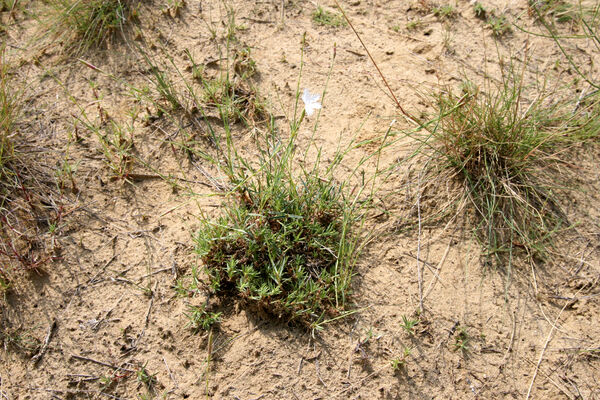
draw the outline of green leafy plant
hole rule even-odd
[[[353,216],[351,210],[346,207],[341,187],[329,179],[320,177],[318,170],[303,171],[297,178],[290,174],[293,154],[293,141],[283,146],[275,141],[268,140],[264,151],[260,157],[260,166],[252,168],[245,160],[235,160],[246,168],[233,171],[232,181],[236,189],[237,200],[228,205],[226,214],[216,221],[206,221],[196,240],[197,250],[211,279],[211,285],[215,292],[237,295],[246,301],[275,315],[307,323],[323,319],[325,312],[332,313],[343,304],[351,275],[352,255],[355,249],[354,242],[348,235]]]
[[[191,328],[196,333],[201,330],[207,331],[215,324],[220,322],[220,320],[222,313],[218,312],[212,312],[206,311],[205,306],[189,306],[188,311],[185,315],[186,315],[189,320],[187,326]]]
[[[459,350],[465,353],[469,351],[471,338],[467,331],[465,327],[458,327],[455,337],[454,348],[455,350]]]

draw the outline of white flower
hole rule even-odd
[[[322,108],[322,104],[318,101],[321,95],[315,94],[311,94],[308,89],[304,89],[302,97],[302,101],[304,102],[305,106],[305,112],[307,116],[311,116],[314,112],[314,111]]]

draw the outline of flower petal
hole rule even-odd
[[[311,94],[310,93],[308,90],[308,89],[305,88],[302,96],[302,100],[305,104],[310,103]]]
[[[307,116],[311,116],[315,110],[323,108],[322,107],[319,101],[320,95],[318,94],[311,94],[308,89],[304,89],[303,96],[302,94],[302,99],[305,105],[305,112]]]

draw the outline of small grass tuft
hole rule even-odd
[[[123,30],[126,23],[138,17],[138,0],[50,0],[49,4],[52,10],[50,17],[51,21],[51,30],[61,37],[66,35],[65,44],[66,52],[77,54],[85,52],[93,48],[98,48],[105,44],[118,32]]]
[[[158,381],[157,382],[156,374],[149,373],[146,367],[147,362],[136,371],[137,380],[146,387],[149,392],[153,392],[156,385]]]
[[[511,25],[507,18],[503,15],[499,15],[491,14],[487,19],[486,24],[491,30],[493,35],[497,37],[502,36],[512,31]]]
[[[456,330],[454,345],[454,349],[458,351],[459,349],[464,354],[468,353],[470,348],[471,342],[471,338],[467,331],[465,327],[461,326]]]
[[[412,319],[406,316],[407,315],[402,315],[402,324],[400,325],[403,330],[411,337],[414,333],[414,327],[419,323],[419,319]]]
[[[319,6],[312,14],[312,18],[315,23],[322,26],[330,26],[336,28],[346,26],[346,22],[342,15],[328,11]]]
[[[34,337],[29,331],[20,328],[11,330],[7,329],[0,331],[0,342],[5,351],[8,350],[16,351],[30,357],[38,351],[41,345],[40,340]]]
[[[453,6],[449,5],[445,5],[433,8],[432,12],[433,12],[434,16],[441,20],[446,19],[451,19],[455,17],[456,17],[457,13],[456,9]]]
[[[422,27],[424,24],[423,20],[419,18],[414,19],[406,23],[406,29],[410,31],[416,30]]]
[[[480,19],[485,20],[487,19],[487,9],[479,2],[477,2],[473,5],[473,9],[476,17]]]

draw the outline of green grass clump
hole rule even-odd
[[[122,31],[125,24],[137,16],[137,1],[133,0],[51,0],[50,4],[53,11],[51,15],[51,29],[59,35],[68,35],[65,44],[67,51],[73,53],[79,53],[104,45],[117,31]]]
[[[347,24],[342,15],[338,14],[325,10],[320,6],[312,13],[312,18],[315,23],[319,25],[325,26],[338,27],[346,26]]]
[[[325,314],[336,314],[343,303],[350,279],[353,248],[348,236],[352,213],[345,206],[341,188],[330,179],[323,179],[313,170],[304,172],[297,177],[290,175],[290,149],[271,147],[271,154],[265,154],[264,162],[259,168],[248,171],[248,176],[238,176],[235,180],[237,199],[217,221],[206,221],[197,238],[197,250],[210,277],[212,287],[216,292],[236,295],[273,315],[307,323],[322,319]]]
[[[516,248],[524,249],[531,256],[544,254],[552,234],[565,222],[556,200],[555,189],[559,188],[559,183],[565,176],[557,168],[563,165],[561,158],[571,146],[598,134],[594,129],[593,121],[598,117],[573,117],[572,104],[556,102],[550,103],[547,96],[539,95],[537,99],[525,105],[522,96],[523,87],[519,77],[512,73],[504,77],[502,84],[486,88],[485,93],[471,87],[459,96],[449,91],[437,96],[438,118],[428,129],[433,139],[434,157],[442,170],[449,170],[462,181],[466,190],[466,196],[472,205],[479,220],[475,230],[488,254],[500,257],[511,255]]]
[[[357,251],[357,242],[353,229],[358,219],[356,213],[358,206],[355,199],[346,196],[343,183],[337,183],[332,174],[344,154],[337,154],[333,163],[322,170],[319,158],[308,171],[295,163],[297,123],[293,123],[289,140],[281,141],[274,126],[258,146],[261,150],[256,163],[241,155],[229,143],[227,153],[231,155],[223,168],[230,180],[232,197],[221,217],[216,220],[205,220],[196,238],[196,250],[210,279],[210,286],[215,293],[241,298],[245,304],[274,316],[315,328],[328,316],[335,317],[343,311]]]

